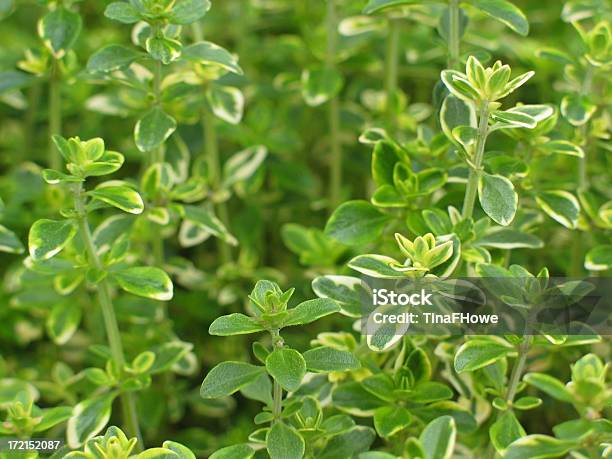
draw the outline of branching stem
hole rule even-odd
[[[470,169],[467,186],[465,194],[462,212],[463,218],[469,218],[472,216],[478,188],[478,183],[481,172],[482,163],[488,132],[488,120],[489,114],[488,101],[481,101],[479,112],[479,124],[476,142],[476,151],[473,163],[473,167]]]
[[[274,418],[273,422],[277,422],[280,418],[282,411],[282,403],[283,391],[281,386],[278,381],[274,380],[273,391],[273,409],[272,413]],[[282,348],[284,345],[282,338],[280,336],[278,329],[271,332],[273,344],[274,348]]]
[[[98,299],[102,312],[107,338],[113,359],[119,366],[122,372],[126,362],[119,329],[112,302],[109,283],[104,279],[98,283]],[[83,193],[83,188],[81,182],[75,188],[75,206],[78,216],[78,224],[81,237],[85,246],[90,266],[103,271],[104,267],[97,253],[87,218]],[[143,441],[139,426],[138,418],[135,401],[131,392],[123,392],[120,397],[124,424],[129,435],[138,439],[138,448],[143,448]]]
[[[518,356],[512,371],[506,395],[506,402],[511,403],[513,402],[525,367],[527,355],[532,341],[532,336],[528,335],[524,337],[524,341],[518,346]]]

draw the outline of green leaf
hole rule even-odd
[[[503,113],[510,113],[527,115],[533,119],[538,123],[547,119],[551,117],[555,112],[551,105],[544,104],[522,104],[511,108],[507,110]]]
[[[564,455],[574,449],[579,447],[579,442],[571,440],[560,440],[549,436],[536,434],[520,438],[509,445],[503,459],[538,459],[555,458]]]
[[[227,71],[241,75],[243,74],[243,71],[238,64],[238,61],[236,57],[223,48],[211,42],[203,41],[202,42],[198,42],[184,48],[181,56],[187,60],[205,65],[210,65],[219,67]]]
[[[584,153],[583,149],[579,146],[567,141],[563,140],[555,140],[545,143],[542,147],[543,151],[549,154],[559,154],[578,157],[583,159]]]
[[[383,279],[397,279],[405,277],[404,272],[415,271],[413,272],[426,271],[426,269],[414,268],[408,268],[404,271],[396,270],[391,266],[400,266],[396,259],[382,255],[372,254],[366,254],[364,255],[360,255],[349,261],[348,266],[351,268],[368,276]]]
[[[38,33],[47,49],[58,59],[62,58],[66,53],[74,44],[80,32],[82,25],[81,17],[77,14],[62,7],[59,7],[49,12],[40,19],[38,23]]]
[[[169,341],[154,347],[150,351],[154,353],[155,358],[151,367],[147,370],[148,374],[157,374],[169,370],[191,351],[194,346],[190,343],[183,342],[174,340],[176,341]]]
[[[166,449],[171,451],[175,453],[177,457],[176,459],[197,459],[193,453],[190,449],[179,443],[171,441],[165,441],[162,446]]]
[[[478,189],[479,201],[484,211],[497,223],[504,226],[510,225],[516,213],[518,202],[518,196],[511,181],[504,177],[497,175],[491,175],[486,173],[482,173],[479,180]]]
[[[559,190],[549,191],[541,192],[536,195],[536,201],[542,210],[552,218],[564,226],[570,229],[577,228],[580,206],[578,201],[574,195],[566,191]]]
[[[394,208],[407,207],[409,203],[402,197],[393,185],[389,184],[385,184],[376,189],[371,199],[372,203],[376,206],[386,208]]]
[[[132,267],[113,272],[111,274],[123,290],[136,295],[161,301],[167,301],[173,298],[173,285],[171,280],[163,270],[155,267]]]
[[[178,456],[170,450],[163,448],[151,448],[142,452],[135,456],[135,459],[178,459]]]
[[[478,339],[473,339],[464,343],[456,352],[454,360],[454,369],[459,373],[467,371],[473,371],[489,365],[504,357],[509,353],[512,352],[512,348],[493,341]]]
[[[374,430],[369,427],[361,426],[355,426],[346,431],[332,437],[327,443],[323,450],[318,454],[317,459],[328,459],[351,458],[358,456],[361,453],[369,450],[376,437]]]
[[[328,298],[333,300],[340,306],[342,314],[352,317],[361,317],[362,295],[366,294],[360,278],[348,276],[325,275],[315,278],[312,283],[312,288],[316,295],[321,298]]]
[[[244,107],[244,97],[242,91],[235,87],[213,84],[208,87],[206,94],[207,100],[213,113],[219,118],[231,124],[239,124],[242,118]]]
[[[246,149],[234,154],[223,166],[223,186],[229,187],[239,182],[245,181],[251,178],[256,172],[262,164],[267,156],[268,152],[267,148],[261,145],[257,145]]]
[[[376,142],[373,152],[371,166],[372,176],[376,184],[380,186],[393,183],[393,170],[395,165],[400,159],[399,153],[397,147],[390,141],[383,140]]]
[[[510,2],[505,0],[475,0],[471,3],[478,9],[507,26],[524,37],[529,33],[529,24],[527,19],[523,12],[520,9]]]
[[[44,409],[42,410],[40,422],[34,426],[34,432],[42,432],[47,430],[67,420],[71,417],[73,409],[72,407],[64,406],[59,406],[52,408]]]
[[[329,67],[318,67],[309,70],[305,70],[302,75],[302,95],[304,99],[309,106],[318,106],[325,103],[337,95],[343,87],[343,80],[342,76],[335,68]]]
[[[293,308],[287,309],[287,315],[283,323],[283,327],[308,324],[326,316],[340,311],[340,306],[333,300],[325,298],[319,298],[305,301]]]
[[[401,406],[391,405],[379,408],[374,413],[374,425],[377,432],[382,438],[387,438],[406,428],[412,422],[412,417],[407,409]]]
[[[85,164],[82,168],[83,175],[86,177],[93,176],[101,176],[110,174],[120,169],[124,161],[124,157],[120,153],[106,150],[100,160],[92,163]]]
[[[577,94],[573,94],[567,95],[563,98],[560,106],[562,115],[574,126],[581,126],[588,122],[597,109],[597,105],[592,102],[586,96],[575,93]]]
[[[178,59],[181,55],[182,45],[180,41],[162,36],[153,36],[146,39],[145,47],[150,56],[154,59],[161,62],[166,65]]]
[[[219,336],[228,336],[255,333],[265,329],[257,323],[253,318],[240,313],[232,313],[234,314],[225,315],[217,318],[209,327],[209,334]]]
[[[254,456],[255,452],[249,445],[245,443],[246,444],[239,444],[226,447],[216,451],[208,459],[249,459]]]
[[[584,266],[586,270],[593,271],[603,271],[608,270],[612,268],[612,244],[605,245],[600,245],[593,248],[588,252],[585,258]]]
[[[452,224],[448,214],[440,209],[434,208],[430,209],[426,209],[422,211],[422,215],[424,221],[435,236],[441,236],[449,234],[452,232]]]
[[[94,53],[89,59],[87,63],[87,70],[90,72],[111,72],[128,66],[146,54],[139,52],[132,48],[120,45],[113,44],[104,47]]]
[[[28,241],[30,257],[35,260],[46,260],[51,258],[61,251],[72,239],[77,232],[77,226],[75,221],[71,220],[64,220],[58,221],[46,219],[42,219],[35,222],[30,229]]]
[[[470,103],[480,100],[480,95],[477,89],[473,87],[464,74],[454,70],[445,70],[441,72],[441,79],[444,84],[451,94],[460,99]]]
[[[512,403],[513,408],[520,410],[528,410],[536,408],[542,404],[542,400],[536,397],[526,396],[527,397],[522,397]]]
[[[155,106],[143,115],[135,125],[134,136],[136,144],[139,150],[143,152],[150,152],[156,149],[168,139],[176,129],[177,124],[174,118],[167,114],[159,107]]]
[[[211,398],[218,398],[230,395],[241,389],[257,379],[260,375],[265,373],[265,368],[242,362],[235,362],[230,361],[223,362],[214,367],[206,376],[201,386],[200,392],[200,396],[206,399]]]
[[[110,3],[105,9],[104,14],[107,18],[126,24],[132,24],[137,22],[141,19],[138,10],[128,2],[119,1]]]
[[[426,381],[419,384],[406,396],[415,403],[434,403],[432,402],[447,400],[453,397],[453,392],[449,387],[441,383]]]
[[[42,176],[45,181],[49,184],[70,183],[82,182],[84,180],[78,177],[66,174],[60,172],[52,169],[46,169],[42,171]]]
[[[423,446],[423,449],[426,455],[424,459],[451,459],[452,457],[455,444],[456,432],[455,420],[450,416],[441,416],[428,424],[422,432],[419,439]]]
[[[0,225],[0,252],[4,252],[16,254],[20,254],[24,252],[24,246],[14,232],[13,232],[2,225]]]
[[[184,218],[199,227],[207,231],[216,237],[222,239],[231,245],[237,245],[238,242],[235,237],[231,234],[229,232],[220,220],[212,213],[203,207],[189,206],[183,206]]]
[[[544,247],[544,242],[532,234],[524,233],[518,230],[511,228],[501,228],[497,227],[475,241],[476,245],[480,246],[507,250],[521,248],[530,248],[535,249]]]
[[[60,302],[53,306],[53,307],[46,322],[47,332],[54,342],[58,345],[64,345],[73,335],[77,329],[81,319],[81,307],[77,302],[62,303]]]
[[[369,0],[367,4],[362,11],[363,14],[372,14],[380,12],[386,9],[395,8],[407,5],[414,4],[419,2],[415,0]]]
[[[66,435],[68,446],[74,450],[98,434],[106,425],[110,417],[112,404],[115,394],[111,393],[84,400],[76,405],[73,410],[72,415],[68,421]]]
[[[271,459],[300,459],[304,456],[305,448],[305,443],[303,438],[294,428],[287,425],[282,422],[277,422],[272,427],[266,436],[266,447]]]
[[[552,397],[558,400],[570,403],[574,403],[574,398],[572,395],[562,382],[552,376],[542,373],[527,373],[522,379],[527,383],[533,386]]]
[[[168,21],[172,24],[185,25],[195,22],[203,18],[210,8],[211,4],[209,0],[177,0],[175,4],[173,5],[171,14]]]
[[[502,128],[507,127],[511,127],[526,128],[531,129],[536,127],[537,123],[536,119],[524,113],[516,112],[508,110],[509,111],[498,111],[494,112],[491,116],[494,120],[499,121],[503,124],[498,126]],[[498,125],[494,125],[494,129],[495,127]]]
[[[489,434],[492,444],[498,453],[502,454],[509,445],[516,440],[526,435],[525,431],[512,411],[507,411],[489,428]]]
[[[111,186],[103,185],[87,193],[92,197],[105,203],[129,213],[138,215],[142,213],[144,209],[144,203],[140,195],[134,190],[126,186]]]
[[[280,384],[282,388],[288,391],[296,391],[300,386],[301,382],[307,371],[304,357],[296,350],[284,348],[276,348],[266,359],[266,368],[269,374]]]
[[[452,131],[459,126],[465,126],[471,128],[476,128],[477,124],[476,111],[473,104],[455,96],[449,95],[444,100],[440,112],[440,124],[443,131],[449,140],[456,141]]]
[[[315,372],[349,371],[360,368],[360,361],[351,353],[346,351],[342,351],[332,348],[322,346],[306,351],[303,355],[308,370]]]
[[[380,212],[372,205],[366,201],[358,201],[349,201],[339,206],[333,213],[326,224],[325,233],[329,236],[347,245],[363,245],[374,241],[379,237],[390,219],[390,217]]]

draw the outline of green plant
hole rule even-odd
[[[136,357],[136,368],[127,369],[125,355],[112,300],[111,280],[128,293],[166,302],[172,298],[173,288],[170,278],[159,268],[126,265],[125,260],[129,250],[129,240],[125,236],[109,241],[93,236],[87,214],[97,209],[111,206],[132,214],[143,213],[143,200],[132,187],[114,182],[103,182],[92,190],[85,190],[83,185],[87,178],[108,175],[118,170],[124,162],[121,153],[106,150],[103,139],[97,138],[82,142],[79,138],[65,139],[56,135],[54,141],[66,164],[68,174],[52,169],[44,170],[43,175],[47,183],[67,185],[73,196],[70,204],[62,213],[64,220],[41,219],[35,222],[30,230],[28,243],[32,269],[53,275],[56,289],[67,296],[83,282],[96,286],[99,305],[101,309],[111,357],[107,365],[107,374],[97,379],[97,384],[112,390],[104,394],[84,401],[76,408],[68,426],[69,444],[74,447],[96,434],[108,421],[112,399],[120,394],[122,399],[123,421],[132,435],[139,437],[140,433],[134,399],[131,393],[148,382],[139,380],[140,373],[147,373],[156,358],[154,354]],[[49,327],[57,342],[64,343],[75,332],[81,317],[81,310],[73,304],[67,302],[59,304],[51,314]],[[77,236],[83,252],[74,251],[66,253],[66,247]],[[82,421],[94,412],[97,419],[95,423]],[[56,257],[61,251],[68,256]]]
[[[257,333],[265,330],[270,334],[271,344],[267,346],[259,342],[253,342],[253,353],[263,366],[242,362],[221,362],[206,375],[199,394],[205,398],[216,398],[233,394],[239,390],[246,396],[265,403],[265,408],[253,419],[256,424],[270,423],[270,427],[257,429],[249,437],[259,448],[265,447],[272,458],[297,458],[305,456],[324,457],[336,448],[334,441],[340,441],[339,437],[355,434],[359,430],[349,418],[323,420],[319,401],[314,398],[295,395],[299,390],[307,371],[322,373],[345,371],[359,369],[359,361],[349,352],[324,346],[316,347],[303,353],[287,347],[280,331],[286,327],[308,324],[341,310],[334,301],[325,298],[306,301],[288,309],[288,303],[295,289],[290,289],[283,292],[277,284],[269,281],[259,281],[249,296],[250,310],[254,316],[236,313],[218,318],[210,325],[209,334],[224,336]],[[233,457],[241,453],[245,457],[252,457],[255,451],[245,444],[214,453],[220,457]],[[283,391],[290,392],[289,397],[283,399]],[[344,445],[343,451],[356,446]],[[362,435],[368,434],[366,428]]]

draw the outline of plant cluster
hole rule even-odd
[[[372,294],[366,280],[398,285],[427,283],[449,298],[474,292],[470,277],[503,307],[528,315],[539,305],[560,301],[571,307],[592,292],[591,276],[604,286],[612,267],[612,193],[610,189],[610,71],[612,63],[612,10],[607,0],[463,0],[258,0],[121,0],[108,3],[83,0],[41,0],[34,4],[0,0],[0,28],[7,44],[0,55],[0,407],[0,438],[65,440],[50,458],[223,459],[431,459],[474,458],[527,459],[612,457],[610,338],[585,328],[580,335],[530,329],[521,335],[405,334],[401,327],[364,328],[365,304]],[[8,451],[0,441],[0,459],[47,457],[36,451]]]

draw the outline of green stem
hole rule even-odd
[[[459,14],[460,10],[459,5],[459,0],[450,0],[449,7],[449,22],[448,45],[448,56],[447,67],[450,69],[458,69],[459,65],[460,47],[460,19]]]
[[[24,130],[25,135],[24,144],[24,152],[22,153],[24,160],[32,158],[33,136],[29,133],[35,132],[35,128],[39,106],[39,102],[41,91],[41,84],[36,84],[28,89],[28,109],[26,114]]]
[[[400,30],[400,20],[396,18],[390,18],[388,21],[388,28],[387,47],[385,61],[385,74],[386,112],[387,124],[390,134],[394,137],[397,133],[397,112],[395,104],[398,81],[398,66],[399,54],[398,54]]]
[[[209,109],[204,109],[202,118],[204,137],[204,143],[206,159],[208,167],[208,176],[212,190],[215,192],[219,190],[221,181],[221,168],[217,137],[214,122],[214,116]],[[224,240],[217,239],[219,253],[222,263],[227,263],[231,261],[231,248]],[[225,202],[221,202],[216,205],[216,213],[223,224],[227,227],[228,223],[228,212]]]
[[[280,419],[282,411],[282,401],[283,393],[282,388],[275,378],[273,388],[273,408],[272,412],[274,420],[273,422],[277,422]],[[271,331],[273,344],[274,348],[282,348],[284,344],[283,340],[280,336],[278,329]]]
[[[107,338],[113,359],[119,366],[122,372],[125,366],[125,357],[118,324],[112,302],[109,283],[104,279],[98,283],[98,297],[103,317]],[[79,231],[84,242],[90,265],[99,270],[103,271],[104,267],[97,253],[87,218],[84,200],[82,183],[78,183],[75,192],[75,206],[78,216]],[[138,439],[138,448],[142,448],[143,442],[140,430],[134,397],[131,392],[125,392],[120,395],[123,419],[128,435]]]
[[[578,191],[586,191],[589,187],[589,181],[587,172],[589,139],[588,128],[589,123],[587,122],[580,127],[580,132],[582,147],[584,152],[583,157],[578,158]],[[570,275],[576,277],[582,276],[584,273],[583,269],[584,251],[584,234],[576,229],[573,234],[572,255],[570,265]],[[587,62],[586,66],[585,77],[580,92],[583,97],[591,92],[593,75],[593,66]]]
[[[164,260],[164,242],[161,227],[158,225],[154,224],[152,228],[153,233],[152,246],[153,257],[155,265],[159,267],[163,266]],[[159,105],[161,102],[162,61],[155,61],[153,76],[153,87],[154,101],[155,105]],[[150,153],[150,164],[160,163],[164,161],[164,152],[163,145],[161,145]],[[155,206],[159,204],[158,202],[154,202]]]
[[[62,164],[60,155],[53,143],[52,138],[53,135],[61,135],[61,124],[62,120],[61,107],[61,73],[58,60],[52,57],[52,63],[49,81],[49,117],[48,121],[49,135],[49,146],[50,164],[53,169],[60,169]]]
[[[330,210],[334,209],[340,202],[341,198],[342,174],[342,152],[340,134],[340,116],[338,96],[334,96],[328,103],[328,119],[331,155],[330,172],[329,205]],[[326,64],[331,69],[336,68],[337,36],[337,17],[335,0],[327,0],[327,45]]]
[[[478,187],[478,182],[481,172],[481,168],[485,146],[488,134],[488,119],[489,115],[488,102],[487,100],[481,102],[479,113],[479,124],[476,142],[476,153],[474,158],[473,165],[470,169],[468,181],[463,204],[462,214],[463,218],[469,218],[472,216]]]
[[[584,153],[583,157],[579,159],[578,179],[579,189],[581,191],[588,189],[589,185],[587,170],[587,149],[589,141],[588,136],[588,122],[582,125],[581,128],[582,141]],[[585,76],[580,93],[582,96],[587,95],[591,92],[593,76],[593,68],[591,64],[587,63],[585,74]]]
[[[518,346],[518,356],[513,368],[505,398],[508,403],[512,403],[516,394],[525,366],[527,356],[532,339],[533,336],[527,335],[522,343]]]

